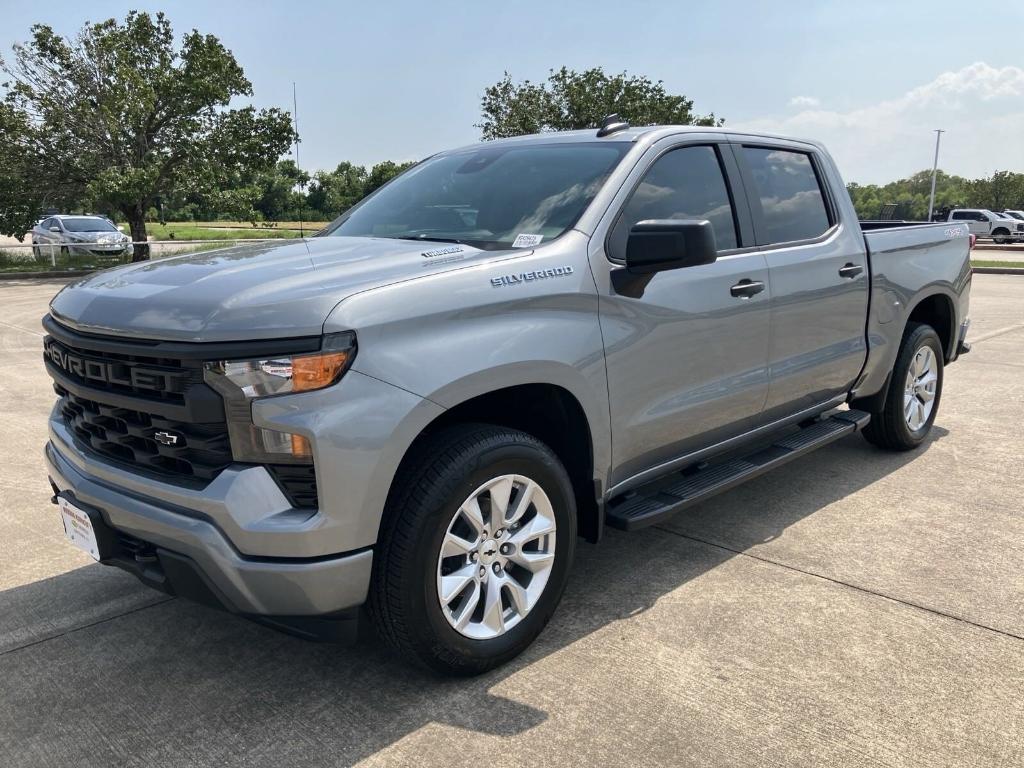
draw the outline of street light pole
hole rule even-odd
[[[935,129],[936,135],[935,155],[934,158],[928,214],[928,221],[931,222],[933,214],[935,195],[938,159],[941,134],[945,131],[941,129]]]

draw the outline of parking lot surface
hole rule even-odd
[[[41,363],[41,317],[60,282],[0,283],[0,424],[0,764],[16,766],[207,765],[329,765],[560,766],[609,765],[806,766],[839,765],[1021,766],[1024,762],[1024,322],[1024,277],[977,275],[971,300],[973,352],[949,368],[934,434],[921,451],[887,454],[852,436],[650,529],[629,535],[610,531],[600,546],[580,545],[569,589],[550,626],[528,652],[505,668],[472,680],[445,680],[406,667],[369,638],[352,648],[308,643],[145,588],[128,575],[94,563],[65,543],[40,457],[53,393]]]

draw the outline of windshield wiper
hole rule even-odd
[[[409,236],[394,236],[390,239],[396,239],[416,241],[438,242],[460,244],[466,244],[462,240],[454,238],[428,236],[424,234],[419,235]]]

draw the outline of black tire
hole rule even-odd
[[[1009,242],[1009,231],[1004,229],[997,229],[992,233],[994,242],[998,244],[1004,244]]]
[[[479,674],[511,660],[529,646],[546,625],[562,596],[574,554],[576,534],[576,513],[573,489],[568,474],[553,451],[531,435],[513,429],[471,423],[444,429],[420,443],[403,463],[388,498],[375,555],[367,608],[373,624],[384,641],[400,654],[439,672],[463,676]],[[556,520],[555,556],[546,587],[528,613],[505,633],[491,639],[475,640],[458,633],[448,622],[439,604],[436,577],[441,544],[455,513],[472,492],[494,477],[510,473],[525,475],[539,484],[550,499]]]
[[[943,367],[944,355],[939,337],[932,327],[924,324],[910,323],[907,328],[890,379],[885,404],[879,412],[872,412],[872,419],[862,433],[868,441],[881,448],[894,451],[907,451],[918,447],[926,438],[933,424],[940,405],[944,372]],[[904,392],[906,379],[912,362],[917,353],[924,346],[929,346],[934,354],[937,379],[932,409],[928,417],[919,429],[912,431],[904,414]]]

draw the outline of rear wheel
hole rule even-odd
[[[865,438],[877,446],[890,450],[910,450],[920,445],[928,435],[936,416],[941,396],[943,377],[943,353],[940,339],[934,329],[927,325],[912,323],[907,328],[891,377],[885,403],[881,410],[872,413],[872,419],[864,431]]]
[[[463,675],[478,674],[512,659],[530,645],[546,624],[562,596],[574,551],[576,531],[575,499],[569,477],[556,455],[535,437],[516,430],[486,425],[463,425],[441,431],[417,447],[397,477],[387,505],[375,557],[368,608],[377,630],[387,643],[402,654],[441,672]]]

